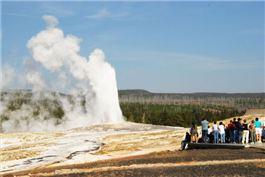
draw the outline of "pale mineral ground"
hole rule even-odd
[[[26,170],[41,167],[55,166],[77,164],[95,161],[99,160],[143,154],[153,152],[179,148],[180,141],[184,139],[185,133],[188,129],[181,127],[159,126],[147,124],[143,124],[128,122],[115,124],[107,123],[93,126],[76,128],[64,131],[54,132],[39,132],[17,133],[5,133],[1,134],[1,174]]]

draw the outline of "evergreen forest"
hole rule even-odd
[[[119,103],[124,116],[126,117],[127,121],[150,124],[159,125],[174,126],[189,127],[194,121],[198,126],[204,117],[210,122],[222,120],[231,117],[237,116],[241,116],[245,114],[245,110],[239,111],[235,108],[231,107],[219,106],[211,106],[189,105],[163,104],[153,104],[131,103]]]

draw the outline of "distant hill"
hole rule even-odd
[[[139,89],[129,89],[127,90],[118,90],[118,92],[120,96],[123,95],[130,95],[131,94],[136,95],[151,94],[153,93],[150,92],[145,90]]]
[[[166,95],[172,97],[172,98],[182,96],[188,96],[196,98],[215,97],[234,98],[265,98],[265,93],[226,93],[208,92],[204,92],[186,93],[153,93],[146,90],[138,89],[129,89],[127,90],[118,90],[119,96],[128,95],[143,96],[141,95],[148,96],[161,95]]]

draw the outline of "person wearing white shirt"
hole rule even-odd
[[[219,133],[218,126],[216,123],[216,121],[214,121],[214,124],[212,128],[213,129],[214,137],[214,143],[218,143],[219,142],[218,133]]]
[[[221,143],[225,143],[225,127],[221,121],[219,124],[219,129],[220,135]]]
[[[208,142],[211,142],[213,138],[211,137],[213,136],[212,133],[212,127],[211,129],[209,125],[208,128],[208,136],[207,134],[208,138]]]

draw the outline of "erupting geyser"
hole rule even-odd
[[[32,58],[28,59],[24,62],[27,71],[26,74],[27,83],[32,85],[32,90],[35,96],[39,97],[43,97],[43,91],[63,92],[74,96],[70,103],[65,97],[57,97],[60,101],[64,110],[64,115],[61,122],[61,125],[52,125],[46,121],[43,125],[40,120],[48,120],[44,118],[35,119],[35,125],[39,125],[37,131],[50,130],[75,127],[103,123],[105,122],[116,123],[124,121],[121,110],[119,106],[118,95],[115,72],[114,68],[108,63],[105,60],[105,56],[103,51],[99,49],[95,49],[89,56],[89,60],[85,57],[79,55],[80,48],[79,44],[82,40],[72,35],[65,36],[62,30],[56,27],[58,21],[55,17],[44,15],[43,18],[48,24],[47,28],[31,38],[27,43],[27,47],[32,53]],[[35,131],[30,124],[34,125],[32,120],[27,122],[28,129],[23,131]],[[11,123],[5,122],[3,126],[11,127]],[[44,73],[50,77],[44,79],[43,77]],[[44,97],[49,97],[49,95],[44,95]],[[84,103],[82,106],[80,102]]]

